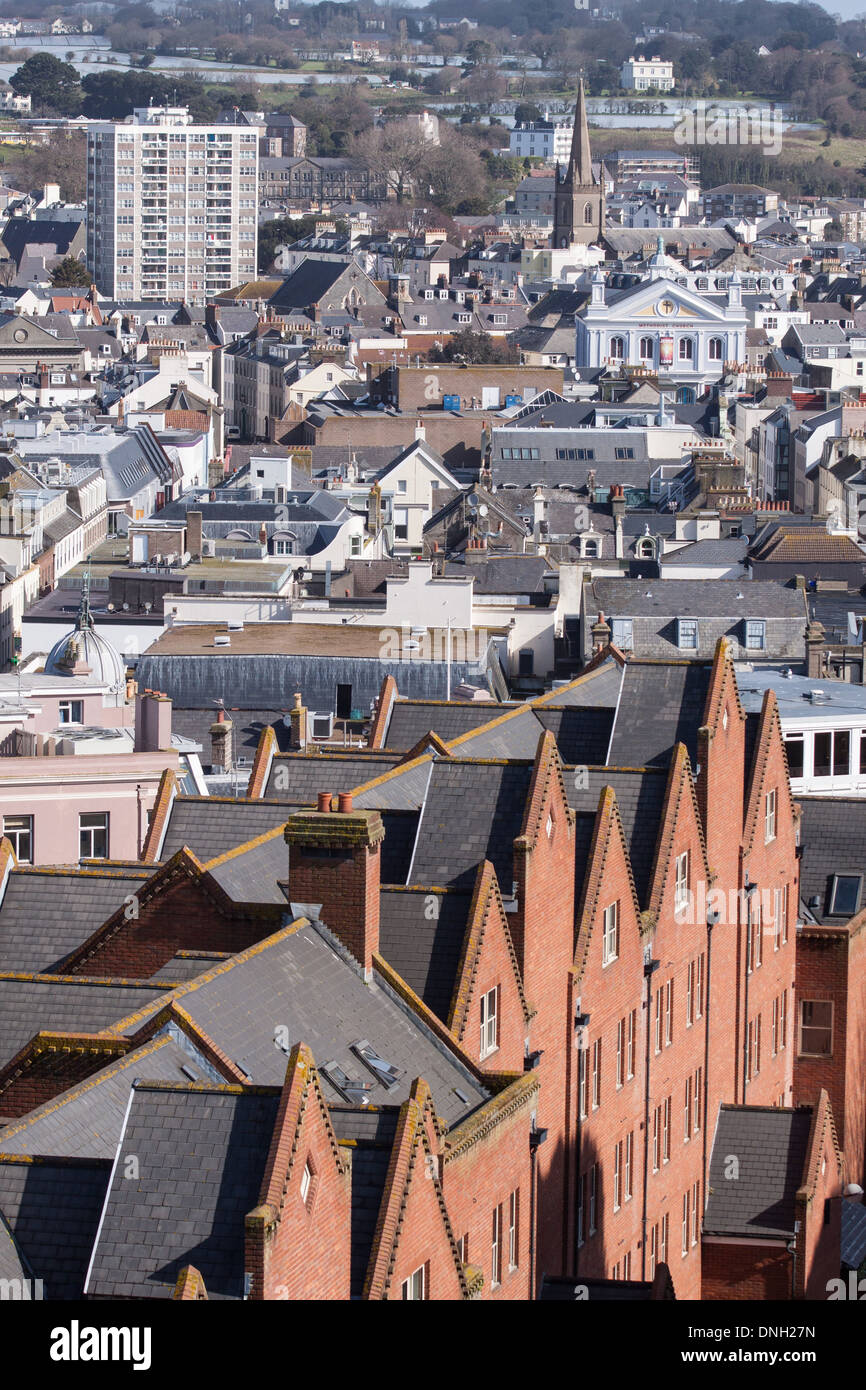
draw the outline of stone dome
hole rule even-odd
[[[96,680],[114,687],[125,684],[127,663],[111,643],[95,629],[89,606],[89,585],[85,579],[79,613],[74,628],[56,643],[49,654],[44,667],[45,674],[60,676],[92,675]]]

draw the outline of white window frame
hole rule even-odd
[[[619,904],[618,900],[604,908],[603,921],[602,963],[604,968],[618,958],[619,934]]]
[[[79,859],[103,859],[107,860],[110,856],[110,812],[87,812],[79,814]],[[101,854],[95,853],[95,835],[105,834],[105,852]],[[97,816],[105,824],[99,825],[86,825],[82,823],[87,819],[95,820]],[[90,853],[85,852],[83,838],[86,834],[89,839]]]
[[[407,1279],[402,1282],[401,1291],[402,1301],[426,1301],[428,1297],[426,1265],[422,1264]]]
[[[33,864],[34,836],[34,817],[30,815],[10,815],[3,817],[3,835],[11,843],[17,863]],[[29,840],[29,852],[26,857],[19,852],[20,836],[26,836]],[[27,825],[12,826],[8,823],[13,821],[27,822]]]
[[[495,986],[482,995],[480,1005],[480,1056],[482,1060],[498,1050],[498,999],[499,987]]]
[[[773,788],[765,794],[765,845],[773,842],[776,838],[777,808],[777,790]]]
[[[675,863],[674,914],[678,913],[688,906],[689,896],[689,851],[687,850],[676,856]]]

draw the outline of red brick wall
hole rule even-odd
[[[535,1014],[528,1033],[531,1051],[543,1051],[538,1070],[541,1087],[537,1124],[548,1129],[548,1138],[538,1151],[538,1275],[562,1271],[571,1245],[563,1216],[569,1205],[568,1168],[573,1137],[568,1128],[567,1100],[572,1086],[571,1075],[575,1057],[569,1008],[574,942],[574,828],[559,770],[559,761],[552,735],[543,735],[528,802],[527,833],[515,842],[514,877],[517,884],[518,912],[509,916],[528,1006]],[[550,835],[546,832],[549,812],[554,820]]]
[[[703,1301],[731,1300],[756,1301],[777,1300],[789,1300],[791,1296],[792,1258],[782,1241],[775,1245],[722,1243],[711,1241],[703,1243],[702,1254],[703,1274],[701,1296]]]
[[[247,1271],[254,1273],[253,1298],[273,1300],[347,1300],[350,1292],[350,1175],[347,1162],[337,1149],[332,1129],[326,1119],[312,1069],[312,1058],[306,1049],[294,1049],[261,1193],[263,1206],[249,1216],[247,1223]],[[313,1173],[305,1202],[300,1193],[304,1170],[308,1163]]]
[[[854,929],[810,927],[798,934],[796,1004],[792,1019],[792,1047],[794,1054],[794,1082],[795,1104],[816,1104],[822,1088],[827,1090],[837,1127],[838,1140],[844,1154],[845,1182],[863,1182],[866,1165],[863,1146],[866,1141],[866,1091],[862,1082],[866,1071],[866,916]],[[830,1000],[833,1004],[833,1055],[827,1059],[799,1055],[799,1007],[803,1000]]]
[[[209,898],[199,882],[181,871],[177,878],[150,901],[141,905],[138,918],[126,919],[121,912],[117,931],[89,948],[85,945],[67,968],[67,973],[95,977],[116,976],[147,980],[180,950],[197,950],[232,953],[244,950],[277,930],[280,916],[278,908],[241,916],[223,915]]]
[[[466,1236],[464,1263],[481,1270],[484,1277],[482,1297],[500,1301],[527,1300],[530,1295],[530,1220],[532,1212],[532,1164],[529,1141],[531,1115],[538,1101],[529,1079],[518,1082],[519,1101],[509,1105],[510,1090],[485,1108],[489,1111],[500,1106],[507,1110],[502,1119],[475,1142],[461,1143],[461,1136],[478,1124],[474,1117],[449,1135],[445,1151],[443,1188],[452,1228],[458,1242]],[[503,1209],[503,1276],[499,1290],[491,1290],[493,1208],[498,1205]],[[517,1268],[511,1272],[508,1267],[509,1198],[514,1191],[518,1193]]]
[[[644,1188],[644,1109],[646,1066],[646,1011],[643,1005],[643,944],[626,851],[617,815],[606,816],[607,834],[598,836],[588,877],[590,885],[598,885],[597,900],[591,910],[588,903],[579,920],[575,1013],[590,1014],[590,1023],[580,1036],[587,1073],[587,1115],[579,1119],[578,1052],[574,1053],[573,1128],[580,1133],[580,1171],[584,1178],[584,1242],[577,1252],[577,1274],[589,1277],[610,1277],[613,1267],[631,1253],[631,1279],[642,1278],[642,1208]],[[632,1198],[613,1211],[614,1146],[633,1133]],[[617,1087],[618,1023],[635,1010],[634,1076]],[[602,950],[604,909],[614,902],[619,902],[619,951],[616,959],[604,967]],[[589,1233],[589,1173],[595,1163],[601,1168],[595,1236]],[[601,1104],[595,1110],[592,1103],[593,1047],[601,1041]],[[574,1244],[569,1252],[574,1269]]]

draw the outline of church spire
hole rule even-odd
[[[594,181],[593,177],[590,145],[586,111],[584,82],[581,74],[579,82],[573,134],[569,164],[569,172],[575,185],[586,187],[591,186]]]

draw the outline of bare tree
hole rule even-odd
[[[430,156],[431,146],[414,122],[398,119],[362,132],[353,142],[352,153],[393,191],[399,204],[410,194],[417,177]]]

